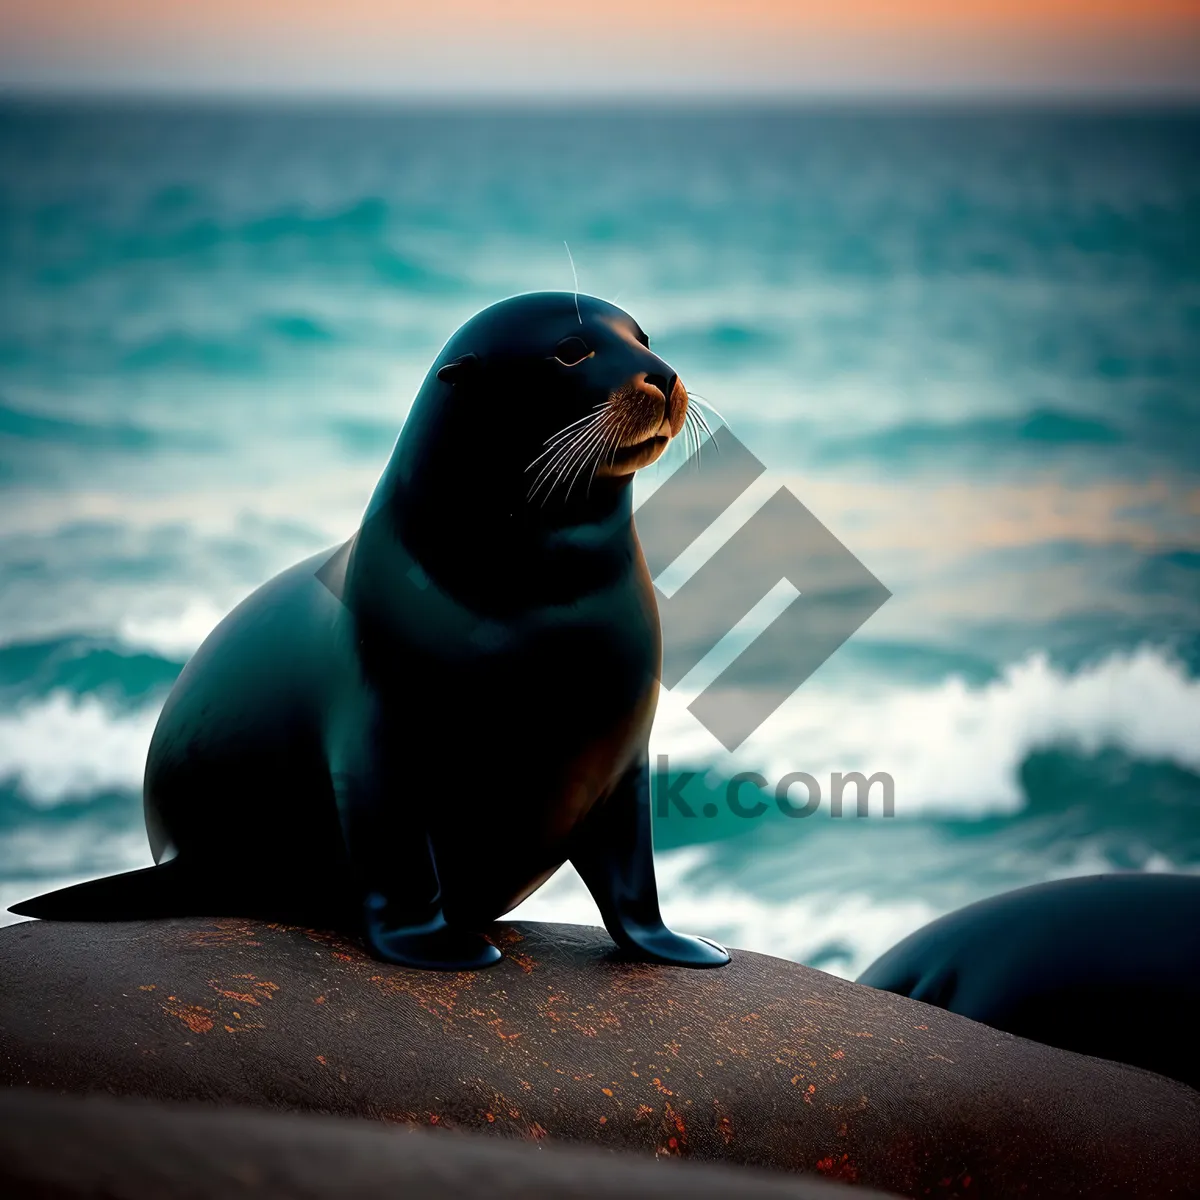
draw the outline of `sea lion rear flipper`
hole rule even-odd
[[[192,895],[191,880],[176,858],[163,864],[78,884],[23,901],[10,907],[9,911],[19,915],[51,920],[103,921],[127,920],[166,916],[195,915],[198,910],[190,899]]]
[[[607,930],[622,950],[632,957],[677,966],[718,967],[731,961],[724,948],[707,939],[674,933],[664,923],[660,913],[653,863],[649,771],[646,762],[631,770],[599,809],[592,814],[577,833],[577,844],[569,858],[597,903]]]

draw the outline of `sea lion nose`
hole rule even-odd
[[[644,383],[657,390],[661,395],[663,406],[662,419],[674,426],[674,396],[678,383],[677,377],[674,373],[656,372],[648,372],[642,378]]]
[[[643,376],[644,382],[658,389],[661,393],[665,401],[669,401],[677,378],[673,375],[650,372]]]
[[[648,372],[640,375],[640,385],[645,395],[662,404],[659,431],[663,436],[674,437],[681,429],[687,401],[686,392],[677,375],[669,370],[662,372]]]

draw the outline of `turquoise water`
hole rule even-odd
[[[218,617],[273,572],[351,533],[427,366],[445,339],[472,311],[513,292],[572,286],[568,241],[583,289],[626,306],[691,388],[712,401],[769,472],[745,499],[742,520],[783,481],[889,587],[894,597],[737,752],[729,756],[687,712],[685,701],[717,673],[722,649],[661,701],[654,750],[692,779],[693,808],[715,797],[719,816],[661,821],[660,868],[665,907],[676,925],[852,974],[905,933],[941,911],[1024,882],[1109,868],[1200,870],[1200,115],[1190,113],[864,110],[536,112],[6,104],[0,123],[0,901],[148,861],[138,798],[144,751],[166,688]],[[774,783],[788,772],[885,771],[895,779],[895,815],[733,818],[722,803],[726,780],[747,769]],[[524,906],[530,916],[593,922],[595,910],[567,871]],[[679,460],[675,458],[638,483],[646,495]]]

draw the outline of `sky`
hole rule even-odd
[[[0,91],[44,90],[379,95],[546,95],[1001,94],[1200,95],[1200,0],[604,0],[602,4],[539,0],[243,0],[0,0]]]

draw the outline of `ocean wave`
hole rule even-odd
[[[312,315],[301,312],[279,312],[254,316],[239,327],[202,334],[190,328],[168,328],[131,345],[113,347],[117,369],[129,371],[187,371],[210,375],[255,375],[268,371],[277,376],[286,365],[311,372],[312,360],[307,354],[301,361],[295,357],[298,350],[333,344],[342,340],[332,327]]]
[[[210,449],[218,443],[209,435],[160,430],[125,422],[102,422],[83,420],[73,417],[40,413],[15,407],[0,401],[0,471],[12,456],[4,443],[45,443],[83,447],[89,450],[124,450],[138,452],[182,446],[191,449]]]
[[[898,685],[872,697],[807,687],[735,760],[697,739],[690,766],[710,765],[708,784],[718,788],[740,766],[776,778],[787,770],[890,770],[895,784],[897,821],[787,821],[787,837],[762,822],[740,822],[746,835],[707,845],[673,843],[656,821],[660,888],[665,916],[675,928],[716,936],[734,946],[790,958],[851,978],[907,933],[959,905],[1025,882],[1115,869],[1200,870],[1200,832],[1195,815],[1200,753],[1193,734],[1200,711],[1200,684],[1160,648],[1145,647],[1071,672],[1053,667],[1040,654],[1005,668],[991,682],[970,686],[959,677],[924,686]],[[158,710],[155,702],[123,712],[103,697],[57,691],[0,716],[0,896],[10,902],[64,883],[148,863],[139,802],[142,767]],[[596,924],[596,906],[569,866],[514,912],[514,918]],[[655,746],[680,767],[686,758],[670,736],[680,697],[664,694]]]
[[[206,600],[193,600],[174,613],[139,617],[127,616],[119,623],[119,636],[124,643],[131,647],[143,648],[172,659],[185,658],[197,649],[207,636],[226,615],[226,611]]]
[[[807,771],[826,788],[833,772],[886,772],[894,779],[896,817],[979,817],[1016,814],[1029,804],[1031,791],[1044,796],[1047,765],[1038,753],[1057,748],[1101,764],[1076,771],[1084,778],[1103,770],[1102,754],[1117,751],[1121,762],[1167,762],[1192,775],[1200,772],[1200,682],[1163,648],[1145,646],[1070,671],[1054,666],[1043,653],[1009,665],[989,682],[970,684],[957,674],[921,687],[879,681],[874,690],[805,686],[731,756],[686,710],[686,694],[663,692],[651,752],[666,756],[671,770],[705,770],[720,783],[740,771],[761,771],[771,785],[788,772]],[[224,614],[198,604],[171,620],[128,623],[118,644],[72,638],[0,650],[0,682],[9,694],[10,710],[0,714],[0,778],[17,779],[23,792],[46,804],[105,788],[139,788],[145,754],[162,695],[183,660]]]
[[[956,422],[911,421],[850,436],[824,437],[817,442],[815,452],[826,461],[843,461],[861,457],[882,458],[969,453],[976,452],[991,455],[1015,450],[1025,457],[1034,449],[1044,452],[1092,447],[1120,446],[1131,440],[1129,432],[1111,422],[1097,417],[1043,406],[1008,415],[985,416]]]
[[[395,420],[375,420],[368,417],[347,416],[330,419],[327,426],[345,453],[356,458],[374,458],[386,456],[397,440],[397,424]]]
[[[0,843],[0,925],[10,924],[22,919],[6,911],[9,905],[32,896],[91,879],[151,865],[153,861],[145,832],[140,820],[120,824],[87,814],[55,822],[49,829],[43,823],[32,823],[20,828],[5,828]],[[140,815],[140,801],[135,807]]]
[[[774,358],[787,346],[786,340],[780,332],[762,327],[761,323],[718,320],[709,324],[665,329],[656,339],[656,349],[670,360],[683,361],[693,360],[702,361],[707,365],[728,368],[731,363],[742,365],[748,361],[756,361],[763,357]]]
[[[73,214],[75,236],[87,245],[69,256],[54,254],[58,247],[39,246],[43,256],[38,276],[40,283],[67,287],[133,265],[163,264],[173,270],[190,259],[196,272],[242,267],[265,274],[290,274],[300,271],[350,271],[360,280],[421,292],[458,292],[463,280],[422,260],[416,253],[399,250],[394,243],[397,230],[404,232],[403,215],[380,196],[364,196],[328,208],[287,204],[253,214],[191,213],[186,209],[152,209],[133,225],[108,227],[81,210]]]
[[[15,787],[20,795],[36,805],[54,805],[89,795],[120,791],[140,792],[145,758],[158,714],[157,704],[119,713],[97,696],[74,696],[59,690],[38,702],[26,704],[16,711],[0,714],[0,779]]]
[[[723,864],[714,866],[714,849],[692,847],[656,854],[656,866],[663,916],[670,926],[682,932],[712,936],[733,947],[790,959],[848,978],[856,978],[870,963],[914,930],[959,907],[1011,888],[1054,879],[1113,871],[1119,867],[1099,849],[1080,843],[1071,857],[1058,862],[1023,863],[1015,870],[1010,863],[1003,879],[965,876],[960,868],[949,888],[936,878],[947,870],[944,853],[934,841],[906,848],[917,857],[913,871],[926,874],[926,882],[908,883],[893,872],[886,856],[867,864],[858,861],[817,884],[793,861],[790,869],[778,862],[765,865],[786,887],[765,892],[754,884],[761,882],[762,863],[748,881],[731,878]],[[585,925],[599,924],[597,907],[575,871],[568,865],[505,919],[554,921]],[[1148,871],[1198,871],[1200,865],[1180,865],[1160,854],[1149,857],[1138,869]]]
[[[1043,652],[1004,667],[995,679],[974,686],[956,674],[928,687],[898,687],[881,681],[872,690],[834,690],[810,683],[783,705],[735,754],[729,755],[686,709],[691,695],[663,692],[651,746],[677,766],[704,766],[727,778],[742,770],[762,771],[772,781],[799,770],[826,781],[837,771],[887,772],[894,780],[897,817],[947,813],[979,816],[1018,812],[1027,801],[1021,782],[1021,765],[1037,750],[1065,745],[1089,756],[1111,746],[1137,758],[1166,761],[1200,772],[1200,684],[1167,649],[1146,645],[1127,653],[1113,654],[1071,672],[1054,666]]]
[[[169,688],[183,666],[184,655],[169,656],[139,649],[120,641],[83,635],[70,636],[0,645],[0,704],[10,708],[56,692],[77,696],[92,694],[111,702],[117,709],[125,709]]]
[[[283,313],[266,317],[263,322],[264,327],[277,336],[289,342],[308,343],[336,341],[337,336],[331,328],[314,317],[303,313]]]
[[[941,914],[937,907],[919,899],[880,901],[851,888],[838,893],[810,892],[785,901],[763,898],[727,882],[716,886],[690,878],[708,860],[705,851],[689,847],[656,856],[656,869],[664,918],[676,930],[716,937],[732,947],[791,959],[851,978],[903,937]],[[568,865],[505,919],[596,925],[601,922],[594,902],[574,870]]]

